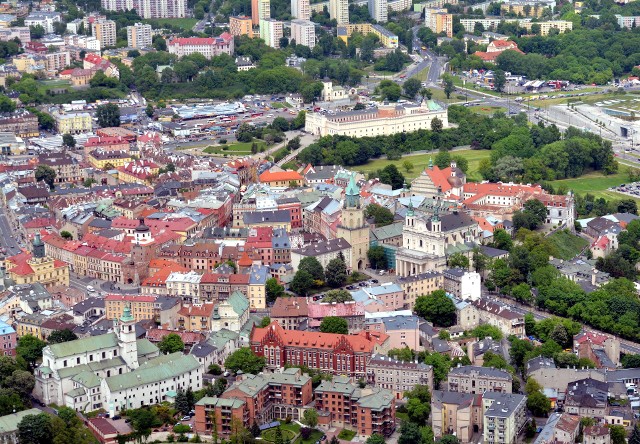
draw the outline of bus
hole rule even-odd
[[[251,116],[252,118],[259,117],[263,116],[263,113],[262,112],[258,112],[256,113],[252,113]]]

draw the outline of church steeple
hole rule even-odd
[[[36,233],[34,239],[32,243],[33,253],[33,257],[36,258],[44,258],[45,256],[45,246],[41,239],[40,234],[41,233]]]
[[[355,173],[351,174],[349,182],[345,192],[345,199],[344,208],[360,208],[360,190],[358,186],[355,181]]]
[[[415,215],[414,208],[413,204],[411,199],[410,198],[407,212],[407,216],[413,217]]]

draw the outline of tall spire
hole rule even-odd
[[[414,208],[411,198],[410,198],[408,207],[407,216],[413,217],[415,215]]]
[[[121,322],[131,322],[135,320],[131,312],[131,308],[130,303],[127,303],[124,308],[123,313],[123,314],[120,319]]]
[[[347,187],[345,193],[345,208],[360,208],[360,190],[355,180],[355,173],[352,173]]]

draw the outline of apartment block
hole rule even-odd
[[[148,24],[137,23],[132,26],[127,26],[127,38],[128,46],[134,48],[144,48],[152,46],[152,26]]]
[[[402,289],[404,293],[404,309],[413,309],[417,297],[428,294],[443,287],[444,278],[441,272],[430,271],[425,273],[398,278],[397,283]]]
[[[113,319],[120,318],[123,314],[126,307],[130,307],[130,310],[136,322],[147,319],[154,319],[154,307],[157,296],[126,295],[117,295],[114,294],[105,296],[105,303],[106,319]]]
[[[37,116],[29,112],[25,111],[26,112],[19,112],[12,114],[4,115],[0,116],[0,132],[10,132],[15,133],[16,136],[21,137],[34,137],[39,135],[38,119]]]
[[[517,442],[521,432],[522,432],[527,421],[526,414],[526,398],[524,395],[507,393],[487,392],[482,396],[484,439],[484,444],[506,444]]]
[[[549,35],[550,31],[553,29],[557,30],[559,33],[563,33],[573,30],[573,22],[569,21],[559,20],[552,20],[554,21],[534,22],[525,22],[520,25],[531,32],[533,25],[538,25],[540,29],[540,35],[545,36]],[[637,24],[635,25],[640,25],[640,16],[636,17],[625,17],[617,16],[619,25],[621,21],[620,18],[627,19],[637,19],[633,21]],[[634,25],[629,24],[629,26],[621,24],[620,27],[626,27],[630,28]]]
[[[295,18],[301,20],[309,20],[311,16],[310,4],[309,0],[291,0],[291,15]]]
[[[236,36],[246,35],[252,38],[253,36],[253,25],[251,17],[245,16],[230,16],[229,19],[229,31],[231,35]]]
[[[85,112],[75,113],[64,113],[58,112],[53,114],[57,132],[61,134],[76,134],[84,132],[91,131],[93,122],[90,114]]]
[[[428,387],[431,392],[433,389],[433,367],[423,363],[406,362],[382,355],[374,355],[368,363],[367,372],[367,382],[373,386],[387,389],[392,391],[398,400],[404,398],[404,392],[412,390],[417,385],[423,385]]]
[[[508,371],[493,368],[473,366],[460,366],[450,370],[447,382],[448,389],[453,392],[480,394],[487,392],[495,392],[512,393],[512,376]]]
[[[264,40],[267,45],[273,48],[280,48],[280,40],[283,36],[283,22],[273,19],[260,19],[260,38]]]
[[[192,37],[186,38],[173,38],[168,44],[168,50],[170,54],[175,54],[179,57],[186,56],[195,53],[200,53],[208,59],[223,54],[233,55],[234,49],[234,42],[233,37],[230,33],[224,32],[219,37],[211,38]]]
[[[349,7],[348,0],[329,0],[329,13],[331,19],[335,19],[338,25],[345,25],[349,24]]]
[[[308,20],[297,19],[291,21],[291,39],[295,40],[296,44],[306,46],[312,48],[316,45],[315,24]]]
[[[447,13],[447,10],[443,8],[425,8],[425,26],[437,34],[445,32],[447,36],[451,38],[453,34],[453,15]]]
[[[388,0],[368,0],[368,10],[371,17],[379,23],[383,23],[387,22],[388,18],[388,11],[389,7],[388,4]]]
[[[482,406],[476,401],[481,398],[469,393],[462,393],[437,390],[432,391],[431,411],[432,429],[436,439],[448,434],[454,434],[464,444],[470,443],[473,437],[474,429],[482,427]]]
[[[135,9],[139,16],[146,19],[153,18],[179,18],[186,17],[187,9],[187,0],[101,0],[102,9],[110,11],[122,11]]]
[[[26,26],[23,27],[0,28],[0,41],[9,41],[18,38],[21,42],[23,44],[29,43],[31,40],[30,33],[30,29]]]
[[[251,3],[252,23],[254,26],[259,25],[261,20],[271,19],[270,6],[270,0],[251,0]]]
[[[346,23],[341,26],[338,22],[337,35],[339,37],[347,43],[349,38],[354,31],[365,35],[371,33],[377,36],[380,40],[380,42],[384,47],[394,49],[398,47],[398,37],[387,29],[380,25],[373,25],[369,23],[350,24]]]
[[[116,25],[115,21],[109,20],[99,20],[92,23],[92,34],[96,39],[100,41],[101,47],[110,47],[116,45]]]

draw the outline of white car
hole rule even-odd
[[[89,285],[90,286],[85,287],[87,288],[87,291],[91,292],[95,292],[95,291],[94,287],[93,287]]]

